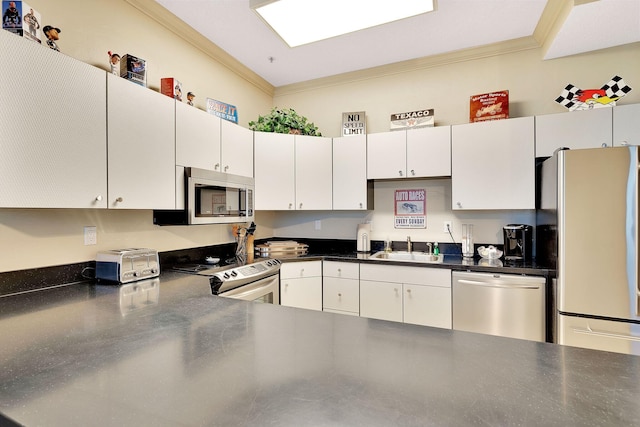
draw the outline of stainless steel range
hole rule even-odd
[[[224,297],[275,304],[280,304],[279,275],[281,263],[278,259],[268,259],[244,265],[234,264],[214,267],[201,264],[196,264],[177,266],[173,268],[175,270],[207,277],[213,294]]]

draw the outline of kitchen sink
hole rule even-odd
[[[369,258],[378,260],[401,261],[413,262],[436,263],[442,263],[445,256],[441,254],[435,255],[422,252],[418,252],[396,251],[388,252],[380,251],[370,256]]]

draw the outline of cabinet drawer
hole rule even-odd
[[[400,283],[404,283],[445,287],[451,287],[451,270],[447,269],[421,267],[395,266],[366,264],[361,264],[360,271],[360,280],[381,281]]]
[[[287,263],[283,263],[281,267],[280,274],[281,278],[293,278],[316,277],[322,277],[322,261],[318,260],[318,261],[293,262]]]
[[[323,309],[330,309],[353,312],[359,313],[359,280],[335,278],[331,277],[325,277],[323,281]]]
[[[323,261],[323,277],[331,277],[351,279],[359,279],[359,263],[353,263],[330,261]]]

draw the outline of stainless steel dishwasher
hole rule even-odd
[[[452,299],[453,329],[507,337],[539,341],[545,341],[546,332],[545,315],[545,278],[532,276],[463,272],[452,272]]]

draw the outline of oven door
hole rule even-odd
[[[218,294],[219,296],[224,297],[257,302],[280,305],[279,274],[275,274],[225,292]]]

